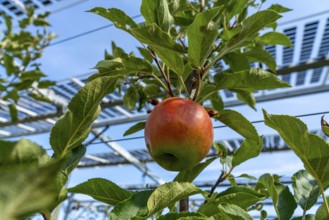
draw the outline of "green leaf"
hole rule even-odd
[[[12,220],[21,220],[25,219],[32,214],[45,210],[57,197],[57,191],[56,184],[53,184],[55,180],[57,173],[60,168],[60,163],[56,162],[40,168],[33,166],[26,165],[18,166],[13,166],[4,168],[0,168],[0,210],[1,219]]]
[[[136,88],[132,86],[130,86],[126,91],[123,98],[123,104],[130,110],[134,110],[137,103],[139,100],[139,96]]]
[[[146,95],[151,96],[153,96],[159,94],[161,91],[160,87],[158,86],[160,85],[154,84],[147,84],[143,89],[143,91]]]
[[[232,166],[235,167],[248,160],[252,158],[257,157],[260,153],[262,149],[263,144],[262,137],[259,137],[258,141],[253,140],[249,139],[246,139],[237,150],[233,153]]]
[[[260,41],[265,44],[274,45],[282,45],[288,47],[292,47],[292,44],[290,38],[288,38],[285,34],[277,32],[268,32],[260,37],[259,40]]]
[[[66,175],[68,176],[75,168],[83,157],[85,155],[86,151],[86,146],[82,145],[79,145],[81,146],[75,148],[71,151],[71,155],[67,158],[70,158],[66,162],[64,166]]]
[[[265,220],[267,216],[267,212],[264,210],[262,210],[260,214],[260,218],[261,220]]]
[[[267,67],[274,72],[276,72],[276,62],[272,56],[266,51],[260,48],[253,48],[253,49],[246,52],[243,54],[252,62],[260,62],[266,64]]]
[[[224,108],[224,103],[220,95],[219,96],[219,92],[215,92],[214,94],[209,97],[211,101],[211,105],[214,109],[218,111],[222,111]]]
[[[184,52],[184,47],[179,44],[176,43],[169,35],[169,34],[161,30],[157,25],[153,24],[138,28],[135,28],[131,30],[132,34],[135,38],[141,42],[149,45],[154,49],[165,49],[180,53]]]
[[[88,195],[99,201],[112,205],[115,205],[129,198],[133,193],[123,189],[114,183],[108,180],[101,178],[93,178],[72,188],[69,188],[68,191],[72,193],[78,193]]]
[[[112,52],[113,58],[111,59],[116,58],[127,58],[128,56],[128,54],[121,48],[116,45],[114,41],[111,42]],[[109,56],[105,54],[107,58]]]
[[[239,48],[243,45],[248,41],[252,40],[258,33],[258,32],[264,28],[269,24],[273,23],[274,22],[282,16],[277,13],[277,12],[270,10],[263,10],[265,11],[260,11],[247,18],[247,19],[242,22],[242,28],[241,32],[228,41],[226,48],[223,49],[226,51],[231,51]]]
[[[127,57],[117,58],[110,60],[103,60],[97,63],[98,64],[94,67],[99,70],[99,73],[92,76],[88,79],[94,79],[98,77],[105,76],[113,76],[111,77],[126,75],[140,73],[149,74],[153,72],[153,69],[151,64],[144,60],[140,58],[139,58],[131,56]]]
[[[174,21],[174,19],[170,13],[167,0],[157,0],[157,22],[163,31],[167,32],[171,29],[170,28]]]
[[[13,142],[12,141],[8,141],[0,140],[0,165],[1,167],[8,166],[28,164],[41,165],[48,161],[50,158],[47,154],[43,148],[31,141],[26,139],[21,139],[21,140]]]
[[[272,176],[270,174],[266,173],[267,174],[263,174],[259,179],[258,184],[260,184],[266,189],[270,196],[273,202],[274,207],[277,214],[279,214],[278,211],[277,207],[278,201],[278,193],[275,187],[274,180]]]
[[[222,7],[214,7],[214,8],[204,11],[196,16],[192,24],[188,27],[187,31],[188,43],[189,47],[188,52],[188,59],[191,66],[197,69],[201,69],[209,55],[210,55],[214,48],[214,44],[217,38],[218,32],[218,28],[215,19],[219,13]]]
[[[255,97],[254,97],[252,92],[242,90],[232,89],[231,90],[231,91],[236,93],[237,94],[237,98],[241,101],[245,103],[249,106],[255,110],[256,110],[256,101]]]
[[[44,81],[39,81],[38,84],[38,88],[50,88],[48,87],[52,86],[56,85],[56,82],[48,80],[42,80]]]
[[[250,64],[249,61],[246,57],[244,53],[233,52],[226,54],[223,58],[224,62],[230,66],[230,70],[234,72],[238,72],[251,69],[250,68]]]
[[[232,187],[228,189],[217,195],[212,201],[208,201],[208,202],[202,205],[198,211],[199,212],[206,215],[207,216],[211,216],[215,214],[219,211],[218,205],[220,204],[227,203],[235,205],[243,209],[247,209],[249,207],[253,205],[257,202],[265,199],[266,198],[264,194],[259,193],[256,191],[252,189],[244,187]]]
[[[206,220],[210,219],[206,216],[200,213],[182,212],[178,213],[169,213],[165,215],[160,216],[157,220]]]
[[[242,174],[238,176],[235,177],[238,178],[246,178],[252,180],[257,180],[257,178],[253,176],[247,175],[249,174]]]
[[[126,130],[124,134],[123,135],[123,136],[127,136],[135,133],[139,131],[144,129],[145,127],[146,122],[139,122],[137,123],[129,128],[130,129]]]
[[[117,28],[122,29],[128,32],[129,32],[131,28],[138,28],[138,25],[134,22],[132,18],[131,18],[122,11],[118,9],[114,8],[106,9],[101,7],[97,7],[92,9],[88,12],[92,12],[101,16],[109,20],[114,23],[114,24]]]
[[[161,48],[155,48],[155,52],[166,65],[180,77],[184,75],[185,71],[184,70],[184,63],[182,59],[178,53],[173,51]]]
[[[240,33],[242,28],[239,26],[237,27],[235,27],[231,29],[224,29],[222,33],[221,32],[221,37],[222,39],[227,41],[231,39],[233,37],[239,33]]]
[[[320,188],[325,189],[329,184],[329,144],[323,139],[313,134],[309,133],[306,125],[300,120],[291,116],[283,115],[272,115],[263,110],[266,125],[276,130],[288,145],[302,161],[306,170],[316,179],[318,184],[319,184]]]
[[[291,9],[285,7],[279,4],[272,4],[269,8],[269,10],[272,10],[277,12],[278,13],[282,13],[291,11]]]
[[[207,96],[209,99],[213,99],[211,98],[216,94],[214,93],[218,93],[217,87],[214,85],[206,83],[203,83],[202,88],[201,86],[200,92],[196,101],[199,103],[200,103],[204,100],[202,99]],[[215,94],[210,96],[209,95],[209,94]]]
[[[295,208],[296,210],[297,205],[292,194],[291,193],[288,187],[278,183],[275,183],[274,178],[269,174],[263,174],[259,179],[259,180],[258,184],[262,184],[268,192],[273,202],[274,208],[277,214],[279,220],[282,219],[291,219],[289,218],[293,215]]]
[[[32,80],[36,81],[40,79],[41,78],[47,76],[44,73],[39,70],[34,70],[32,71],[26,71],[22,73],[21,72],[21,77],[20,77],[22,81],[27,80]]]
[[[52,100],[49,99],[48,96],[46,96],[40,93],[30,93],[27,95],[33,98],[33,99],[44,102],[51,103],[51,104],[53,103]]]
[[[142,0],[141,6],[140,9],[141,13],[143,16],[145,20],[146,25],[148,25],[153,24],[151,23],[157,24],[157,19],[158,21],[157,14],[157,6],[158,0]]]
[[[16,104],[20,98],[19,93],[18,95],[18,91],[15,87],[15,89],[13,89],[7,93],[6,97],[5,95],[6,99],[10,99],[13,100]],[[9,110],[15,111],[16,106],[15,108],[15,106],[9,106],[9,108],[13,108]]]
[[[318,220],[328,220],[329,216],[327,212],[326,205],[324,201],[323,204],[317,209],[315,219]],[[326,197],[326,200],[328,204],[329,202],[329,197]]]
[[[280,217],[280,219],[290,219],[292,216],[294,212],[297,207],[297,205],[293,196],[289,189],[289,187],[281,184],[280,185],[276,185],[276,188],[279,196],[278,201],[278,205],[277,205]]]
[[[275,75],[271,73],[261,69],[252,69],[249,71],[245,71],[234,73],[229,73],[219,74],[215,75],[215,82],[219,90],[220,89],[235,89],[253,92],[257,90],[263,90],[279,88],[284,88],[291,87],[289,84],[281,80]]]
[[[206,167],[216,159],[218,159],[215,157],[213,158],[211,158],[203,162],[198,164],[190,169],[179,172],[177,176],[175,177],[173,181],[182,182],[193,182],[193,181]]]
[[[248,0],[237,0],[239,1],[234,0],[232,1],[224,1],[222,2],[226,2],[224,9],[224,10],[226,9],[225,13],[226,19],[226,21],[230,21],[235,15],[240,16],[241,13],[247,8],[248,4]]]
[[[137,47],[137,48],[142,56],[143,56],[145,60],[151,63],[153,62],[153,59],[149,51],[146,49],[142,47]]]
[[[155,52],[166,65],[181,77],[184,73],[184,64],[182,58],[180,57],[180,53],[184,52],[184,48],[180,45],[175,42],[169,35],[169,34],[163,31],[155,24],[151,24],[151,25],[139,28],[133,29],[131,34],[138,40],[142,43],[148,44]]]
[[[225,203],[223,203],[218,206],[220,212],[223,216],[225,220],[252,220],[252,217],[244,210],[238,206],[237,206],[233,204]]]
[[[321,119],[321,127],[324,134],[329,137],[329,123],[328,122],[324,120],[324,114]]]
[[[66,154],[71,150],[81,145],[81,144],[87,137],[90,131],[92,122],[97,118],[99,114],[101,109],[99,104],[102,99],[108,94],[114,91],[117,82],[117,78],[108,77],[104,76],[105,77],[98,78],[88,82],[73,98],[67,106],[68,110],[56,123],[51,132],[50,139],[50,143],[54,152],[57,157],[62,157]]]
[[[218,154],[221,159],[223,158],[227,158],[226,157],[228,153],[228,149],[223,145],[220,143],[216,142],[214,143],[213,144],[214,148],[217,150]]]
[[[6,29],[6,35],[9,35],[10,34],[12,30],[12,25],[13,27],[12,22],[12,18],[5,13],[2,13],[2,15],[5,21],[7,31]]]
[[[299,171],[293,175],[292,180],[293,181],[292,186],[294,190],[294,195],[296,202],[300,205],[302,209],[306,211],[308,210],[316,203],[321,192],[318,185],[316,181],[308,172],[304,170]]]
[[[108,60],[103,60],[98,62],[94,68],[99,70],[101,72],[113,70],[116,70],[124,68],[124,65],[122,63],[122,59],[120,58],[114,58],[116,59]]]
[[[191,195],[198,194],[202,192],[199,188],[190,183],[169,182],[160,186],[156,189],[154,191],[149,198],[147,202],[147,207],[149,211],[148,216],[150,216],[163,209],[178,201]]]
[[[220,121],[247,139],[258,141],[259,141],[259,137],[257,131],[253,125],[241,114],[240,113],[233,110],[231,110],[225,109],[227,110],[220,111],[218,116],[214,119],[216,119]]]
[[[117,204],[112,210],[110,214],[110,219],[112,220],[116,220],[131,219],[132,217],[139,216],[146,216],[148,211],[146,206],[147,204],[148,198],[149,198],[153,191],[154,190],[148,190],[146,191],[142,191],[134,193],[131,197],[122,202]]]

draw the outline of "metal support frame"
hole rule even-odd
[[[103,134],[102,134],[97,138],[99,139],[110,148],[114,151],[118,153],[119,155],[125,159],[131,164],[133,165],[143,173],[155,182],[159,184],[162,184],[166,181],[164,181],[155,175],[148,169],[146,165],[142,163],[128,151],[115,142],[110,142],[111,140],[107,135]],[[100,134],[101,130],[99,129],[92,129],[92,133],[97,136]]]

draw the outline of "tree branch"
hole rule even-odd
[[[181,199],[179,202],[179,212],[188,212],[189,210],[189,198],[187,197],[188,198]]]
[[[228,172],[221,171],[223,172],[221,174],[215,183],[212,187],[207,197],[210,198],[214,192],[217,186],[227,178],[231,173],[233,169],[232,167]],[[205,200],[204,204],[207,203],[207,200]]]

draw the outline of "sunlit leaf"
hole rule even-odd
[[[159,211],[169,206],[173,203],[178,201],[191,195],[198,194],[202,192],[199,188],[190,183],[189,183],[170,182],[160,186],[156,189],[154,191],[149,198],[147,203],[147,207],[149,211],[148,216],[150,216]]]
[[[288,47],[292,47],[292,44],[290,38],[288,38],[285,34],[277,32],[268,32],[260,37],[259,40],[263,43],[271,45],[278,45],[276,44],[282,45]]]
[[[215,7],[198,14],[195,18],[193,22],[188,28],[187,32],[188,42],[189,47],[188,54],[189,63],[190,63],[192,67],[200,69],[214,48],[214,42],[216,41],[218,33],[218,29],[216,21],[214,21],[219,12],[221,7]]]
[[[71,150],[81,145],[81,144],[87,137],[90,131],[92,122],[98,117],[100,111],[100,107],[99,103],[105,96],[114,91],[117,82],[117,78],[107,77],[105,76],[100,78],[95,79],[87,83],[73,98],[68,105],[68,110],[56,123],[51,132],[50,139],[50,143],[54,152],[57,157],[61,157],[68,153]]]
[[[108,180],[101,178],[93,178],[72,188],[68,189],[70,191],[68,192],[83,194],[88,195],[99,201],[112,205],[115,205],[129,198],[133,193],[123,189],[114,183]]]
[[[123,136],[127,136],[135,133],[144,129],[145,127],[146,122],[139,122],[137,123],[129,128],[130,129],[127,129],[123,135]]]
[[[301,120],[291,116],[285,115],[272,115],[263,110],[265,120],[265,124],[277,131],[287,144],[295,153],[302,161],[306,170],[316,179],[318,184],[319,184],[320,188],[325,189],[329,184],[329,144],[323,139],[311,133],[309,133],[307,127]]]
[[[211,158],[203,162],[198,164],[190,169],[179,172],[177,176],[175,177],[173,181],[182,182],[193,182],[196,177],[211,163],[217,158],[215,157],[213,158]]]

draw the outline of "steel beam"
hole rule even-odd
[[[105,134],[101,134],[101,130],[99,129],[92,129],[92,133],[96,136],[110,148],[115,152],[116,152],[122,157],[137,168],[138,169],[144,174],[151,178],[152,180],[158,184],[162,184],[166,181],[161,180],[160,178],[156,176],[149,170],[148,169],[146,165],[142,163],[128,151],[118,144],[119,143],[113,142],[109,142],[112,140]],[[87,158],[90,159],[92,158]]]

